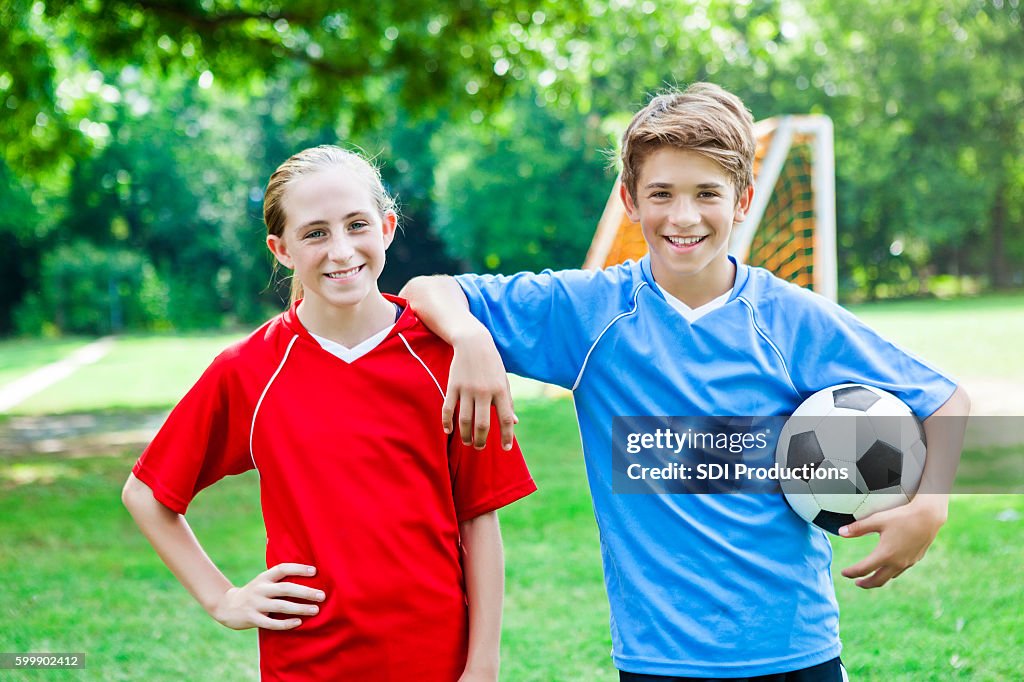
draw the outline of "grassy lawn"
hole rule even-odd
[[[210,620],[163,567],[120,505],[119,490],[136,453],[71,460],[42,457],[19,461],[0,470],[0,575],[4,576],[4,599],[0,601],[0,651],[86,652],[87,670],[20,673],[4,672],[3,679],[96,680],[252,679],[256,668],[255,632],[231,632]],[[1002,680],[1023,679],[1020,568],[1024,560],[1020,521],[996,521],[998,515],[1011,508],[1024,517],[1024,496],[965,496],[954,498],[950,521],[923,563],[880,591],[862,591],[838,575],[838,569],[859,560],[875,542],[870,538],[835,542],[835,576],[843,617],[844,657],[854,680]],[[519,433],[541,491],[503,512],[508,580],[502,679],[518,681],[615,681],[608,654],[610,642],[594,524],[570,401],[525,401],[517,407],[522,419]],[[262,569],[264,540],[255,475],[230,478],[200,495],[189,514],[190,522],[214,559],[235,582],[245,581]]]
[[[1024,294],[998,295],[949,301],[931,300],[868,304],[850,307],[853,312],[890,339],[958,377],[986,377],[1024,381],[1024,366],[1015,339],[1024,338]],[[96,410],[170,408],[188,389],[220,350],[242,337],[243,333],[206,335],[164,336],[129,336],[120,339],[108,355],[10,410],[11,414],[54,414]],[[82,343],[78,341],[33,341],[0,341],[0,384],[30,370],[57,359]],[[537,385],[513,379],[514,388],[523,395],[535,396]]]
[[[994,295],[945,301],[935,300],[886,302],[851,306],[850,310],[886,337],[942,368],[962,377],[985,377],[1024,381],[1024,363],[1019,342],[1024,336],[1024,293]]]
[[[89,341],[85,339],[69,338],[67,339],[17,339],[0,341],[0,386],[14,380],[46,365],[59,360],[78,348],[83,346]]]
[[[33,396],[9,411],[13,414],[55,414],[96,410],[139,409],[170,407],[186,392],[218,353],[231,343],[243,337],[241,333],[227,334],[169,336],[131,336],[120,338],[109,353],[96,363],[82,367],[66,379]]]
[[[231,632],[212,621],[166,571],[121,506],[118,492],[138,452],[111,452],[99,457],[26,456],[0,463],[0,619],[0,652],[84,652],[88,655],[86,671],[0,672],[0,679],[95,680],[253,679],[257,667],[255,632]],[[958,495],[953,501],[949,522],[923,563],[881,590],[863,592],[837,572],[860,559],[872,548],[875,539],[835,540],[834,577],[842,611],[843,657],[855,680],[1024,680],[1021,567],[1024,562],[1024,519],[1024,500],[1021,495]],[[536,387],[514,379],[521,422],[517,430],[541,491],[502,513],[508,580],[503,648],[503,680],[612,682],[608,612],[601,575],[597,533],[586,485],[571,401],[530,399]],[[1015,340],[1024,336],[1023,295],[952,301],[901,302],[858,306],[853,311],[888,337],[957,375],[1022,380],[1024,369]],[[215,354],[241,335],[124,337],[105,358],[21,404],[14,412],[37,414],[162,408],[171,406],[197,378]],[[248,474],[224,481],[199,497],[189,513],[190,522],[214,559],[237,584],[263,570],[264,541],[256,477]],[[0,383],[57,359],[85,341],[0,342]],[[1017,472],[1020,451],[982,453],[975,458],[995,458]],[[991,487],[991,466],[963,472],[980,488]]]

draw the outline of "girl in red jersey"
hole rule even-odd
[[[261,677],[266,680],[374,680],[461,681],[497,679],[504,573],[501,540],[495,510],[536,490],[516,445],[507,453],[493,440],[480,452],[464,445],[459,434],[446,434],[438,422],[453,350],[421,324],[404,300],[380,293],[377,284],[398,221],[377,170],[359,155],[329,145],[301,151],[281,165],[271,177],[263,200],[268,246],[279,263],[294,271],[291,308],[220,354],[175,409],[135,465],[122,494],[125,505],[169,569],[212,617],[231,629],[259,628]],[[267,538],[267,571],[237,587],[210,560],[183,517],[195,494],[223,477],[257,469]]]

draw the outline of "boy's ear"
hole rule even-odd
[[[282,237],[271,234],[267,236],[266,241],[267,246],[280,264],[289,269],[294,269],[292,259],[289,254],[284,240]]]
[[[734,222],[739,223],[745,220],[751,205],[754,189],[753,185],[749,185],[739,196],[734,214]]]
[[[385,250],[390,246],[394,239],[397,226],[397,214],[393,211],[387,211],[382,218],[382,230]]]
[[[620,198],[625,208],[626,213],[632,222],[639,222],[639,214],[637,210],[635,202],[632,195],[626,186],[620,182],[619,187]]]

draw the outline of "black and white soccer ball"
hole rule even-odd
[[[843,384],[820,390],[802,403],[784,425],[777,445],[776,461],[780,469],[780,483],[787,502],[799,516],[831,533],[837,534],[840,527],[874,513],[906,504],[917,491],[925,463],[926,445],[921,423],[906,404],[892,394],[877,388],[859,384]]]

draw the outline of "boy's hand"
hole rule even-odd
[[[880,587],[922,559],[941,526],[945,523],[947,511],[947,499],[945,495],[923,494],[916,497],[908,504],[889,510],[876,513],[840,529],[842,537],[857,537],[875,532],[879,533],[879,541],[873,551],[863,560],[842,570],[842,576],[849,578],[860,578],[855,585],[866,589]]]
[[[455,405],[459,406],[458,424],[463,443],[481,449],[485,446],[491,423],[491,406],[496,407],[501,433],[502,445],[505,450],[511,450],[514,434],[514,425],[519,422],[514,413],[514,408],[507,376],[503,363],[491,336],[480,324],[478,329],[457,339],[453,344],[454,352],[442,414],[442,424],[446,433],[452,433]]]
[[[272,630],[288,630],[301,626],[302,620],[298,618],[284,620],[271,618],[267,614],[271,613],[310,616],[316,615],[320,608],[313,604],[302,604],[282,598],[286,597],[318,602],[323,601],[325,597],[324,593],[316,589],[292,583],[280,581],[288,575],[311,576],[315,574],[315,567],[299,564],[281,563],[265,571],[241,588],[233,587],[226,591],[210,613],[218,622],[232,629],[241,630],[256,627]]]

